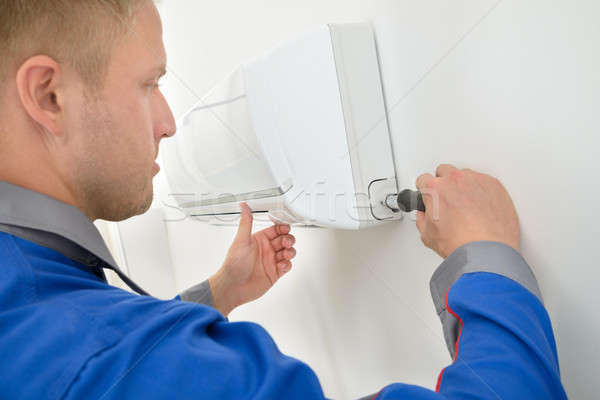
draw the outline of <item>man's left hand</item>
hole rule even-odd
[[[235,239],[228,252],[223,265],[220,269],[209,281],[215,307],[225,316],[238,306],[259,298],[271,288],[277,280],[291,269],[291,260],[296,256],[296,250],[294,249],[295,237],[289,233],[291,229],[289,225],[275,225],[252,234],[253,217],[247,203],[240,203],[241,219]]]

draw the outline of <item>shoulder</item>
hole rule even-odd
[[[49,393],[51,397],[60,398],[85,367],[100,354],[109,355],[108,359],[124,365],[146,350],[148,344],[155,342],[171,327],[183,323],[189,316],[197,326],[204,327],[222,319],[222,315],[212,308],[176,300],[165,301],[147,296],[140,296],[109,285],[75,265],[72,261],[54,251],[7,234],[0,233],[0,326],[0,354],[4,355],[0,370],[0,386],[7,398],[27,398],[23,386],[32,398],[39,398],[44,393]],[[97,370],[99,377],[104,372]]]

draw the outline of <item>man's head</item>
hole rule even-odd
[[[76,206],[92,219],[120,220],[145,212],[152,202],[152,179],[156,172],[154,161],[157,155],[159,140],[176,132],[171,112],[156,83],[166,68],[166,57],[162,39],[161,20],[151,0],[3,0],[0,4],[0,147],[0,180],[5,180],[49,195]]]

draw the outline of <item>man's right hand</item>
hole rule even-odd
[[[423,174],[417,180],[416,186],[422,192],[427,211],[417,213],[417,224],[423,243],[444,258],[451,254],[454,250],[463,245],[475,241],[497,241],[508,245],[519,251],[520,238],[518,217],[510,196],[501,183],[493,177],[466,169],[460,170],[450,164],[442,164],[436,169],[436,178],[429,174]]]

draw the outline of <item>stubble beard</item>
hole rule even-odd
[[[110,149],[120,149],[118,136],[120,132],[110,117],[109,113],[100,100],[94,100],[86,103],[82,124],[84,130],[85,140],[80,153],[76,158],[75,166],[75,190],[79,198],[79,202],[92,220],[99,219],[110,221],[121,221],[146,212],[152,204],[153,196],[152,176],[145,173],[138,173],[143,169],[132,160],[132,165],[121,167],[114,164],[122,165],[124,158],[115,158]]]

